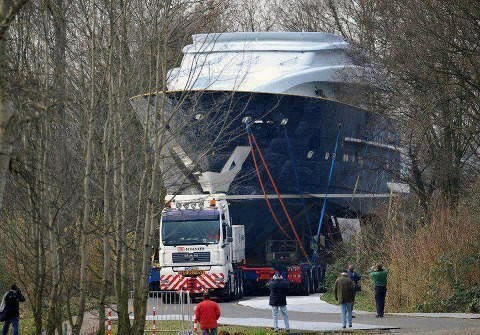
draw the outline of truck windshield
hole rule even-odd
[[[162,221],[162,241],[164,246],[190,245],[201,244],[215,244],[219,243],[220,236],[219,221],[217,220],[197,220],[193,221]]]

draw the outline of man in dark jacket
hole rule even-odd
[[[202,335],[217,335],[218,322],[217,321],[220,316],[220,309],[218,303],[210,300],[210,296],[208,292],[203,295],[204,300],[195,307],[195,320],[200,323],[200,327],[202,331]]]
[[[334,290],[335,298],[341,307],[342,319],[342,324],[343,328],[346,328],[347,320],[349,327],[352,327],[352,313],[353,291],[353,282],[348,276],[347,271],[343,271],[336,281]]]
[[[273,317],[274,331],[278,331],[278,309],[282,312],[283,317],[286,331],[288,332],[290,331],[289,324],[286,299],[287,292],[289,288],[289,282],[282,277],[278,272],[273,277],[267,284],[267,286],[270,290],[270,294],[269,305],[272,306],[272,313]]]
[[[5,321],[2,332],[2,335],[7,335],[9,329],[11,323],[12,325],[13,335],[18,335],[19,315],[19,302],[24,302],[25,299],[21,292],[15,284],[13,284],[10,291],[6,292],[3,298],[1,306],[3,311]]]
[[[355,300],[356,292],[361,290],[360,279],[361,281],[362,276],[357,273],[354,268],[353,264],[350,264],[348,268],[347,273],[348,277],[353,281],[353,289],[352,314],[352,318],[354,318],[353,311]]]

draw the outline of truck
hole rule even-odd
[[[158,249],[154,254],[154,259],[149,278],[149,287],[151,291],[188,291],[193,298],[199,297],[205,292],[210,292],[211,296],[222,302],[240,298],[245,295],[259,295],[266,292],[266,284],[275,273],[281,273],[291,284],[291,293],[308,295],[323,288],[325,269],[325,263],[321,261],[302,257],[298,243],[293,239],[273,239],[279,236],[277,227],[265,225],[262,220],[262,225],[268,227],[256,227],[255,215],[258,215],[259,200],[231,199],[225,194],[201,194],[197,195],[167,195],[166,205],[161,214],[158,239]],[[256,209],[248,211],[249,205]]]

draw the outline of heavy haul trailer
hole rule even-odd
[[[275,272],[281,272],[291,283],[292,293],[307,294],[323,289],[325,263],[321,258],[303,254],[297,241],[279,233],[283,229],[274,224],[265,224],[264,216],[269,214],[268,210],[262,210],[265,206],[261,199],[231,199],[223,193],[212,195],[188,195],[166,196],[169,201],[162,213],[159,229],[159,248],[149,278],[150,290],[173,291],[188,291],[194,297],[208,291],[219,300],[226,301],[239,298],[244,295],[256,295],[265,293],[265,285]]]

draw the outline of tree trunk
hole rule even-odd
[[[90,202],[90,177],[92,170],[94,113],[95,113],[95,37],[94,33],[92,35],[92,43],[91,66],[90,70],[91,74],[90,97],[90,105],[87,111],[87,133],[83,187],[83,211],[82,222],[80,228],[80,278],[79,289],[80,293],[79,300],[79,305],[76,322],[72,330],[74,335],[80,333],[83,322],[86,306],[87,286],[87,265],[88,261],[87,256],[87,234],[90,218],[91,205]],[[93,33],[95,28],[95,14],[93,14],[94,19]],[[92,8],[96,8],[94,4]]]
[[[160,201],[164,200],[166,191],[164,189],[160,171],[162,140],[163,139],[162,132],[158,127],[157,119],[163,108],[163,103],[156,99],[153,118],[155,126],[153,128],[155,139],[153,146],[153,153],[154,159],[150,177],[150,182],[146,206],[143,239],[143,246],[140,275],[136,284],[137,290],[135,293],[134,307],[135,311],[135,320],[133,326],[134,334],[142,333],[145,327],[145,319],[147,311],[148,293],[148,289],[147,282],[150,265],[152,247],[151,242],[155,232],[157,216],[160,210]],[[163,67],[161,64],[161,45],[159,40],[157,53],[156,70],[156,92],[160,85],[160,71]]]
[[[110,238],[111,223],[110,206],[110,173],[111,175],[110,166],[110,113],[107,117],[104,127],[103,139],[102,143],[104,160],[104,169],[103,173],[104,177],[103,186],[103,263],[103,269],[101,289],[100,293],[98,310],[99,314],[99,325],[97,334],[101,335],[105,335],[105,323],[106,317],[105,312],[108,288],[110,285]]]
[[[13,145],[13,140],[15,125],[15,117],[13,105],[8,98],[7,89],[8,91],[6,72],[5,72],[7,61],[7,33],[11,22],[19,11],[27,1],[21,1],[17,4],[12,4],[12,0],[0,0],[0,209],[3,208],[4,193]]]

